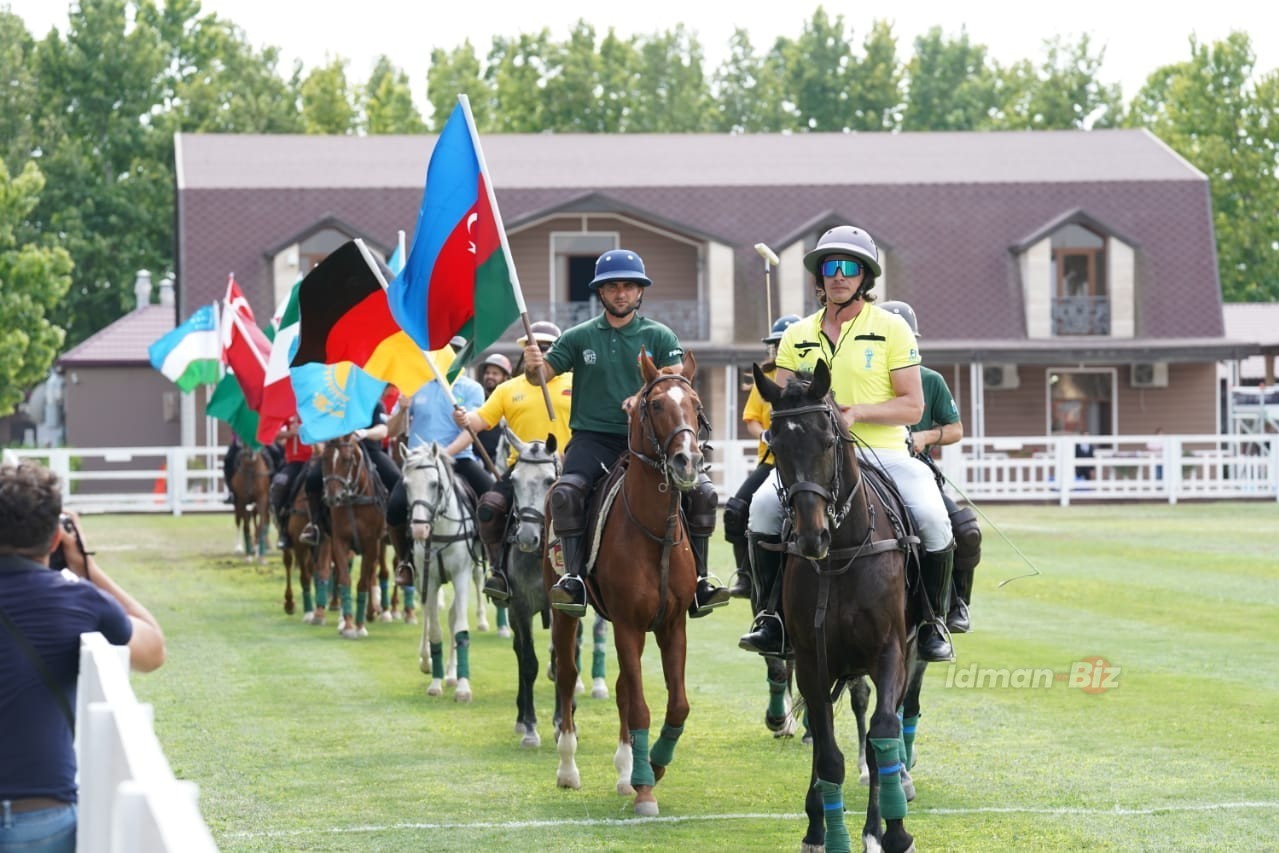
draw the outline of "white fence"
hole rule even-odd
[[[99,632],[81,634],[80,672],[77,689],[76,748],[80,779],[76,853],[163,853],[216,851],[214,840],[198,809],[198,787],[193,783],[175,779],[154,732],[152,707],[138,702],[129,683],[128,648],[111,646]]]
[[[944,448],[939,462],[954,495],[978,501],[1051,501],[1066,505],[1074,501],[1135,500],[1176,502],[1188,499],[1279,499],[1279,434],[1200,435],[1091,436],[1092,457],[1077,457],[1084,436],[1022,436],[972,439]],[[6,458],[34,458],[61,474],[65,505],[80,512],[226,512],[220,450],[200,447],[143,447],[139,448],[91,448],[21,449],[4,451]],[[733,494],[755,465],[756,443],[753,439],[713,442],[711,474],[722,497]]]

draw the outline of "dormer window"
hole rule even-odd
[[[1110,305],[1106,277],[1105,238],[1080,224],[1068,224],[1057,230],[1051,237],[1053,281],[1052,318],[1054,335],[1109,335],[1111,331]]]

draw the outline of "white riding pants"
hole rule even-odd
[[[863,461],[869,454],[872,462],[885,470],[893,481],[912,515],[924,551],[939,551],[949,547],[953,538],[948,512],[932,471],[927,464],[915,458],[905,449],[878,449],[866,450],[859,447],[858,454]],[[779,495],[780,481],[778,471],[774,469],[767,480],[757,490],[751,503],[748,528],[754,534],[780,536],[785,516]]]

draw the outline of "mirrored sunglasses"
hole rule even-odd
[[[855,276],[863,269],[863,265],[858,260],[839,260],[829,259],[823,261],[821,265],[821,273],[823,277],[833,277],[837,272],[841,272],[845,278],[850,278]]]

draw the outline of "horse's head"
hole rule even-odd
[[[322,471],[324,480],[324,497],[326,502],[333,505],[349,502],[364,491],[362,486],[367,468],[365,464],[365,455],[358,439],[351,433],[325,443],[325,450],[321,458]]]
[[[655,468],[680,491],[687,491],[697,484],[703,461],[698,438],[706,421],[700,400],[693,386],[696,363],[691,353],[685,355],[682,374],[661,373],[645,352],[640,359],[642,374],[645,384],[639,394],[636,408],[631,412],[629,446],[631,453],[643,462]]]
[[[830,549],[833,530],[839,527],[847,513],[858,482],[856,460],[851,448],[851,439],[834,402],[829,396],[831,377],[826,361],[819,361],[811,377],[796,376],[783,388],[765,376],[757,364],[753,368],[756,385],[763,399],[771,405],[771,447],[784,492],[783,505],[792,523],[797,550],[804,557],[816,560],[824,559]]]
[[[409,525],[412,538],[419,541],[429,540],[437,515],[441,515],[448,509],[453,491],[453,460],[435,442],[409,450],[405,457],[402,470],[404,486],[409,506]]]
[[[555,434],[550,434],[545,441],[523,442],[507,429],[505,433],[507,440],[518,454],[510,470],[510,475],[517,521],[515,541],[520,550],[526,553],[540,552],[545,518],[543,510],[547,493],[559,475],[561,467]]]

